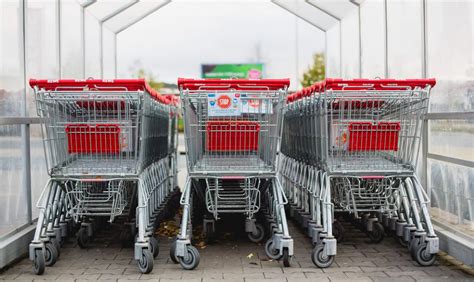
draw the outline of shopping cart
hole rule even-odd
[[[149,87],[143,79],[97,80],[37,80],[31,79],[30,84],[34,89],[38,115],[44,119],[42,130],[47,167],[50,178],[38,201],[40,211],[34,238],[29,248],[36,274],[42,274],[46,266],[54,265],[59,255],[60,246],[65,237],[74,233],[76,226],[80,226],[78,233],[78,246],[87,247],[92,239],[93,231],[105,220],[112,222],[125,221],[130,227],[130,236],[135,240],[136,227],[138,229],[134,254],[141,272],[148,273],[153,269],[153,259],[158,253],[158,242],[153,236],[156,220],[163,206],[176,184],[176,138],[175,134],[176,118],[176,100],[171,97],[162,96]]]
[[[191,244],[191,215],[202,206],[206,206],[203,221],[204,238],[212,238],[215,228],[215,222],[224,213],[244,214],[246,218],[245,229],[251,242],[261,242],[265,237],[265,228],[261,223],[257,223],[256,215],[259,211],[266,216],[272,235],[266,244],[267,254],[275,259],[282,259],[285,265],[289,266],[289,260],[293,253],[293,241],[289,235],[284,208],[286,199],[276,175],[276,159],[281,133],[282,110],[289,80],[206,79],[202,80],[186,79],[178,79],[184,118],[187,159],[188,176],[181,200],[183,207],[183,214],[180,233],[176,242],[172,247],[170,255],[172,260],[180,263],[184,269],[194,269],[199,264],[199,253]]]
[[[315,245],[312,255],[313,262],[320,267],[327,267],[331,265],[336,254],[336,240],[342,240],[344,229],[339,221],[335,220],[334,211],[352,214],[356,221],[367,233],[372,241],[378,242],[383,239],[385,231],[391,230],[399,237],[401,242],[408,245],[412,256],[421,265],[431,265],[435,260],[438,249],[438,239],[433,229],[428,210],[429,200],[415,173],[422,132],[422,119],[428,108],[429,92],[435,84],[435,79],[394,80],[382,79],[375,80],[359,79],[351,80],[328,79],[287,97],[288,105],[285,112],[282,142],[282,159],[280,163],[280,176],[282,184],[291,204],[290,215],[306,228]]]

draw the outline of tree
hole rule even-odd
[[[165,85],[161,82],[157,81],[154,77],[152,73],[148,73],[147,75],[146,71],[142,68],[139,68],[137,72],[137,77],[146,79],[147,82],[150,86],[151,87],[156,90],[158,91]]]
[[[325,77],[325,67],[324,54],[322,53],[317,53],[313,55],[313,63],[303,75],[303,77],[301,81],[301,83],[303,87],[307,87],[313,85],[315,82],[323,80]]]

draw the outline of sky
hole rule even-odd
[[[313,53],[324,51],[324,33],[272,3],[264,0],[217,1],[180,0],[172,2],[119,34],[117,38],[118,77],[127,77],[135,74],[138,68],[142,68],[159,80],[175,84],[177,77],[189,77],[198,78],[201,74],[201,64],[214,63],[252,63],[259,62],[265,64],[265,76],[271,78],[290,78],[292,82],[291,88],[295,89],[299,83],[295,83],[312,62]]]

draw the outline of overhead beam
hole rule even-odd
[[[122,27],[114,33],[118,34],[127,29],[135,24],[139,22],[150,15],[154,13],[171,2],[171,0],[167,0],[163,2],[163,3],[152,9],[146,13]]]
[[[283,9],[299,18],[323,32],[326,32],[327,30],[323,28],[312,20],[300,14],[296,10],[281,3],[275,0],[271,0],[271,2]]]

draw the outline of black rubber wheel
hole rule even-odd
[[[283,252],[282,259],[284,267],[290,267],[290,259],[289,252],[288,248],[283,248]]]
[[[37,275],[41,275],[44,273],[45,269],[45,259],[44,254],[42,249],[36,249],[34,252],[34,258],[33,263],[34,273]]]
[[[60,241],[59,241],[55,238],[51,238],[50,241],[56,248],[57,256],[59,259],[60,255],[60,251],[61,245]]]
[[[367,233],[370,239],[373,243],[379,243],[383,240],[385,233],[383,226],[383,225],[378,222],[374,222],[372,228],[373,230]]]
[[[51,242],[47,242],[46,244],[45,242],[45,250],[44,257],[45,265],[48,266],[52,266],[57,262],[58,254],[56,246],[52,243]]]
[[[176,242],[177,241],[173,242],[170,248],[170,258],[173,263],[177,264],[179,263],[179,259],[176,256]]]
[[[313,249],[311,257],[312,261],[317,267],[322,268],[326,268],[330,266],[331,266],[334,261],[334,256],[332,255],[329,256],[324,253],[324,246],[323,244],[319,244]]]
[[[155,258],[159,255],[159,244],[158,240],[154,237],[152,237],[154,236],[150,237],[150,242],[151,251],[154,259]]]
[[[251,232],[247,233],[249,240],[255,243],[259,243],[264,239],[265,235],[265,231],[263,225],[262,225],[258,223],[256,225],[256,231],[255,233]]]
[[[154,261],[153,256],[150,250],[146,249],[143,249],[142,251],[142,255],[141,259],[137,260],[138,267],[141,273],[146,274],[150,273],[153,269],[153,265]]]
[[[265,243],[265,250],[266,254],[270,259],[277,260],[281,257],[278,250],[274,248],[273,247],[273,242],[271,238]]]
[[[421,266],[429,266],[433,265],[436,260],[437,255],[435,254],[430,254],[426,252],[427,247],[427,243],[422,243],[418,245],[414,251],[415,253],[415,261]]]
[[[196,268],[199,264],[200,260],[200,255],[198,251],[194,246],[190,245],[189,244],[186,248],[186,250],[187,254],[183,257],[179,257],[179,262],[184,270],[192,270]]]
[[[408,247],[409,243],[405,241],[404,241],[403,237],[396,237],[399,239],[397,239],[401,246],[406,247]]]
[[[81,228],[78,233],[78,237],[77,239],[79,247],[83,249],[87,248],[90,246],[91,238],[88,234],[87,229],[85,228]]]
[[[339,221],[335,221],[333,224],[333,236],[336,238],[337,242],[342,242],[344,238],[344,234],[345,230],[343,226]]]
[[[416,260],[417,250],[419,246],[420,244],[421,246],[421,238],[419,237],[415,237],[410,241],[408,249],[413,260]]]

